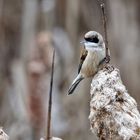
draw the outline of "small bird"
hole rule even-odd
[[[86,33],[84,37],[84,41],[80,42],[84,44],[84,48],[82,52],[82,54],[80,58],[80,63],[78,69],[78,75],[74,80],[71,85],[68,91],[68,95],[73,93],[73,92],[77,86],[80,82],[81,81],[85,78],[92,77],[97,73],[100,65],[104,61],[106,57],[106,52],[105,54],[106,49],[105,48],[105,44],[102,35],[95,31],[90,31]]]

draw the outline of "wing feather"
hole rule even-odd
[[[80,73],[83,63],[87,55],[88,51],[86,49],[82,49],[81,53],[79,66],[78,69],[78,75]]]

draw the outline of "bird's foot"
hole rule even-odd
[[[104,58],[106,63],[109,63],[110,61],[110,55],[108,55]]]
[[[110,56],[108,54],[105,58],[100,61],[98,68],[100,70],[104,68],[107,70],[108,70],[109,74],[110,73],[114,70],[114,67],[113,66],[109,64],[110,60]]]
[[[114,69],[114,67],[112,65],[108,64],[105,66],[106,71],[107,69],[110,74]]]

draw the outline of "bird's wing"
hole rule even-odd
[[[85,48],[81,50],[80,62],[79,65],[78,70],[78,74],[79,74],[82,67],[82,65],[87,55],[88,52]]]

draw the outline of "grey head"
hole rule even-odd
[[[89,50],[93,50],[105,48],[105,46],[103,38],[101,34],[95,31],[90,31],[86,33],[84,37],[84,39],[85,39],[83,43],[84,43],[86,49]]]

